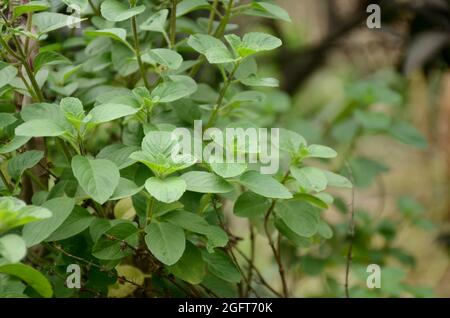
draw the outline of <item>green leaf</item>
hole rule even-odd
[[[197,85],[195,81],[191,78],[187,76],[179,75],[170,76],[171,81],[167,81],[160,84],[151,92],[151,98],[154,102],[165,103],[172,102],[181,98],[186,97],[194,93],[197,89]]]
[[[111,103],[107,103],[105,104],[99,105],[93,108],[89,113],[92,117],[91,122],[96,124],[108,122],[119,118],[135,114],[139,111],[139,109],[128,105]]]
[[[255,171],[248,171],[241,176],[236,180],[241,184],[246,187],[251,191],[258,194],[269,198],[288,199],[292,198],[292,195],[286,187],[272,177],[268,175],[264,175],[259,173]]]
[[[206,264],[203,259],[200,250],[196,246],[187,241],[185,250],[181,258],[173,265],[168,267],[168,271],[177,277],[191,284],[195,285],[201,283],[203,279],[206,274]]]
[[[60,106],[63,111],[66,115],[69,114],[75,117],[80,117],[84,115],[84,111],[83,106],[81,102],[78,98],[70,97],[66,97],[60,100]]]
[[[87,210],[79,206],[75,206],[71,213],[65,221],[59,226],[57,230],[52,233],[45,241],[58,241],[66,239],[74,236],[82,232],[89,227],[92,222],[94,218]]]
[[[230,192],[234,189],[233,186],[224,179],[212,173],[200,171],[192,171],[186,173],[181,176],[186,182],[188,191],[198,192],[203,193],[226,193]]]
[[[158,64],[166,67],[169,69],[174,70],[178,69],[181,65],[183,61],[182,56],[178,52],[171,50],[163,48],[153,49],[148,51],[147,53],[142,56],[142,60],[147,63],[154,65]]]
[[[147,246],[152,253],[158,260],[167,265],[174,265],[182,256],[185,249],[185,235],[183,229],[170,223],[162,222],[152,222],[146,229],[147,234],[145,237],[145,241]]]
[[[113,193],[109,199],[110,200],[118,200],[123,198],[130,197],[141,191],[143,188],[143,186],[138,186],[132,181],[128,179],[124,178],[121,177],[118,184]]]
[[[323,171],[327,179],[327,182],[328,186],[335,187],[352,188],[353,186],[351,182],[346,178],[345,177],[335,173],[328,171]]]
[[[125,221],[116,225],[115,225],[102,234],[102,235],[92,249],[92,255],[98,259],[107,260],[116,260],[121,259],[134,253],[134,249],[129,247],[131,246],[135,248],[139,245],[139,235],[138,228],[133,224]]]
[[[74,16],[61,14],[62,13],[48,12],[41,12],[32,15],[32,24],[36,26],[40,33],[46,33],[65,27],[71,27],[85,20]]]
[[[291,175],[295,178],[302,188],[306,190],[307,192],[311,191],[320,192],[326,189],[327,183],[327,179],[323,171],[317,168],[313,167],[305,167],[299,168],[292,166],[290,169]]]
[[[18,263],[21,259],[25,257],[26,253],[26,246],[24,240],[19,235],[13,234],[10,234],[0,237],[0,255],[4,257],[9,263]]]
[[[32,137],[22,136],[13,136],[15,137],[8,142],[0,146],[0,154],[5,154],[13,151],[19,148],[28,142],[31,138]]]
[[[190,36],[188,40],[188,45],[201,54],[205,55],[209,63],[214,64],[230,63],[235,61],[235,59],[227,48],[224,43],[212,36],[203,34],[196,34]]]
[[[33,104],[30,104],[23,107],[20,113],[22,119],[25,121],[37,120],[42,119],[51,120],[57,123],[64,120],[64,115],[62,111],[60,106],[56,104],[44,103],[37,103]]]
[[[114,191],[119,182],[120,176],[117,166],[111,161],[104,159],[89,159],[78,155],[74,157],[73,156],[71,165],[74,175],[82,189],[92,198],[99,203],[102,204],[107,201]]]
[[[16,76],[18,72],[18,71],[14,66],[10,65],[7,65],[5,62],[6,66],[5,64],[1,69],[0,67],[0,88],[10,83]]]
[[[269,18],[278,19],[288,22],[291,22],[291,20],[288,12],[279,6],[272,3],[264,2],[252,2],[250,10],[243,11],[248,15],[260,16]]]
[[[173,152],[177,143],[172,137],[172,133],[164,131],[149,131],[144,138],[142,142],[142,151],[135,152],[130,155],[131,159],[144,163],[148,167],[159,177],[163,177],[176,171],[184,169],[194,164],[195,162],[195,158],[189,155],[180,156],[177,158],[172,159],[172,150]]]
[[[321,236],[326,239],[331,239],[333,235],[333,231],[329,225],[324,221],[321,219],[319,219],[318,228],[318,234]]]
[[[312,237],[316,233],[318,229],[319,217],[319,210],[315,207],[308,203],[304,201],[294,199],[294,200],[285,201],[278,203],[275,207],[275,211],[277,216],[282,219],[287,226],[295,233],[300,236],[305,237]]]
[[[19,136],[36,137],[54,137],[62,135],[67,132],[67,129],[59,124],[48,119],[35,119],[26,122],[18,126],[15,130],[15,134]]]
[[[31,150],[23,153],[18,154],[10,159],[8,162],[8,172],[11,178],[17,181],[21,179],[20,178],[25,171],[35,166],[44,156],[44,152],[35,150]]]
[[[17,264],[9,264],[0,266],[0,273],[2,273],[17,277],[25,282],[30,286],[38,293],[42,296],[46,298],[52,297],[53,293],[52,287],[47,279],[40,272],[33,268],[29,266],[24,264],[19,263]]]
[[[323,158],[333,158],[337,156],[337,155],[336,151],[329,147],[320,145],[310,145],[306,148],[308,153],[306,157]]]
[[[179,17],[184,15],[195,10],[204,9],[206,9],[210,7],[209,3],[205,0],[183,0],[177,4],[176,12],[176,16]]]
[[[96,37],[105,36],[103,37],[108,37],[114,40],[124,44],[132,51],[134,51],[133,47],[126,41],[126,30],[122,28],[107,28],[109,29],[93,30],[87,30],[83,33],[87,36]]]
[[[252,76],[238,80],[243,84],[249,86],[273,87],[278,87],[279,83],[278,79],[269,77],[267,78],[261,78],[255,75],[252,75]]]
[[[242,42],[236,35],[230,35],[224,36],[232,46],[235,51],[239,56],[244,57],[254,54],[259,52],[272,50],[282,45],[281,40],[274,36],[268,34],[257,32],[251,32],[244,35]]]
[[[169,11],[167,9],[163,9],[150,16],[145,22],[140,25],[140,28],[143,30],[158,32],[164,33],[165,31],[165,26]]]
[[[267,211],[271,204],[269,199],[251,192],[243,192],[236,201],[234,205],[234,214],[241,217],[254,217],[262,215]]]
[[[129,146],[121,144],[112,144],[105,147],[97,154],[96,159],[106,159],[111,161],[115,163],[119,169],[123,169],[133,164],[135,161],[128,157],[135,151],[139,150],[139,147],[135,146]]]
[[[247,168],[247,164],[243,163],[231,163],[219,162],[214,162],[214,160],[210,160],[210,165],[213,171],[217,174],[224,178],[229,178],[238,176],[245,172]]]
[[[59,228],[68,217],[73,209],[75,204],[74,200],[70,198],[66,197],[57,197],[59,198],[52,199],[44,203],[42,207],[47,209],[51,211],[52,215],[51,217],[38,222],[30,223],[25,225],[22,232],[23,237],[28,247],[36,245],[40,243],[50,236],[53,232]]]
[[[188,231],[206,236],[213,248],[214,247],[221,247],[225,246],[228,242],[228,237],[226,233],[219,227],[214,225],[209,224],[204,218],[197,214],[189,212],[183,211],[173,211],[168,213],[163,216],[164,221],[165,221],[178,226]]]
[[[178,177],[170,177],[162,179],[155,177],[150,177],[145,183],[145,187],[148,192],[159,201],[167,203],[171,203],[177,201],[183,194],[186,190],[186,182],[182,178]]]
[[[28,223],[42,220],[51,217],[52,213],[47,209],[43,207],[32,206],[28,206],[22,201],[13,197],[0,197],[0,233],[21,225],[27,224]]]
[[[216,251],[213,253],[205,253],[207,252],[202,253],[203,258],[207,265],[208,269],[211,273],[224,280],[231,283],[239,283],[241,280],[241,275],[240,273],[229,256],[222,251]]]
[[[413,126],[406,122],[395,121],[389,130],[389,133],[395,138],[401,142],[410,145],[419,149],[425,149],[427,146],[427,142],[423,135]]]
[[[307,143],[303,136],[293,131],[288,130],[283,128],[280,128],[279,133],[279,149],[283,151],[287,152],[291,154],[298,154],[303,147],[306,147]]]
[[[114,0],[107,0],[102,3],[100,9],[102,15],[106,20],[115,22],[127,20],[132,17],[137,15],[141,13],[145,10],[145,6],[142,5],[133,7],[130,8],[125,2]]]
[[[50,6],[47,1],[31,1],[22,5],[16,6],[15,6],[13,10],[13,16],[16,17],[20,16],[26,13],[42,11],[47,9],[51,7]]]
[[[36,72],[44,66],[49,65],[71,64],[70,60],[64,56],[56,52],[52,51],[43,51],[45,52],[41,52],[35,57],[33,65],[35,72]]]

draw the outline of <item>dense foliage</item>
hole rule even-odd
[[[371,216],[327,192],[331,188],[344,188],[348,198],[353,184],[363,187],[373,183],[376,176],[387,170],[386,166],[369,158],[351,157],[355,141],[366,134],[381,133],[418,147],[426,146],[423,137],[409,124],[395,120],[393,115],[371,110],[368,106],[379,100],[399,108],[403,98],[395,78],[374,78],[350,84],[344,106],[321,132],[323,142],[343,149],[341,157],[330,147],[308,142],[297,130],[280,129],[278,148],[281,156],[279,172],[269,175],[260,172],[261,163],[226,163],[202,162],[194,156],[184,156],[175,162],[169,154],[180,143],[170,133],[179,126],[193,132],[195,120],[202,120],[204,130],[213,127],[280,127],[280,117],[290,109],[289,96],[277,89],[277,79],[259,74],[257,58],[282,46],[281,40],[270,34],[255,31],[238,36],[239,28],[229,20],[243,15],[290,21],[288,13],[272,2],[254,1],[242,4],[233,0],[138,0],[122,1],[52,0],[21,4],[5,1],[2,7],[0,81],[0,152],[2,159],[0,170],[0,296],[5,297],[98,297],[144,297],[291,296],[298,264],[306,275],[316,275],[329,266],[350,265],[351,254],[346,258],[350,240],[353,247],[355,269],[362,267],[361,284],[365,284],[365,266],[371,263],[383,264],[392,255],[405,263],[414,262],[405,252],[388,244],[382,251],[370,250],[367,240],[378,232],[392,241],[396,224],[384,219],[372,220]],[[418,295],[422,292],[401,284],[402,274],[398,268],[386,268],[390,288],[370,292],[356,285],[349,290],[356,295],[369,295],[373,292],[396,296],[406,291]],[[265,279],[258,268],[260,252],[255,246],[255,236],[263,236],[278,270],[276,284]],[[413,199],[399,198],[399,209],[420,226],[431,226],[421,217],[422,209]],[[333,204],[346,216],[344,224],[330,225],[322,215]],[[81,266],[81,288],[66,288],[70,264]],[[229,212],[249,223],[248,239],[229,225]],[[343,283],[327,273],[328,296],[344,296]],[[249,149],[232,144],[232,154],[250,155]],[[212,139],[198,135],[205,147]],[[354,236],[354,223],[362,230]]]

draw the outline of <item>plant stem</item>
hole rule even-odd
[[[209,35],[212,31],[212,30],[214,19],[218,4],[218,0],[214,0],[210,13],[208,21],[207,32]]]
[[[273,199],[271,206],[268,209],[265,214],[264,221],[264,229],[269,242],[269,244],[273,253],[278,266],[279,273],[281,280],[283,289],[283,293],[284,297],[289,297],[289,295],[285,273],[284,268],[281,257],[281,254],[279,250],[277,252],[277,249],[268,227],[270,217],[274,209],[278,199]],[[283,177],[282,184],[286,182],[291,172],[288,170]]]
[[[176,39],[176,14],[177,0],[171,0],[172,8],[171,7],[170,24],[170,28],[169,33],[170,31],[170,46],[173,47],[174,47]]]
[[[135,52],[139,67],[142,79],[143,79],[145,87],[149,90],[150,90],[150,86],[147,79],[146,74],[145,67],[142,61],[141,57],[141,53],[139,45],[139,41],[137,29],[137,25],[135,16],[134,15],[131,19],[132,30],[134,39],[134,46]]]
[[[222,37],[225,31],[227,25],[230,18],[234,3],[234,0],[229,0],[224,17],[222,18],[220,23],[217,29],[214,34],[216,36],[215,37],[219,38]]]
[[[219,25],[217,29],[214,33],[215,38],[220,38],[223,34],[225,30],[225,28],[229,20],[232,11],[234,0],[230,0],[227,7],[226,12]],[[198,63],[195,64],[192,68],[189,74],[190,77],[194,77],[198,72],[205,61],[206,60],[204,56],[200,55],[198,59]],[[212,32],[212,27],[210,31]],[[211,19],[211,15],[210,13],[210,17]],[[215,11],[217,10],[212,10]]]
[[[239,66],[239,63],[235,63],[235,64],[229,76],[226,81],[225,81],[221,91],[220,92],[218,99],[211,115],[207,123],[206,128],[208,128],[214,125],[223,102],[224,97],[232,81],[232,79],[236,71]]]
[[[25,175],[29,177],[40,189],[45,191],[48,190],[46,186],[32,173],[28,172],[30,171],[25,171]]]
[[[0,176],[4,185],[7,187],[8,191],[12,194],[13,190],[14,190],[10,183],[8,182],[6,177],[0,167]]]
[[[349,289],[349,276],[351,264],[353,256],[352,252],[353,250],[353,244],[355,232],[354,211],[354,187],[352,187],[351,202],[350,214],[349,227],[349,246],[346,259],[345,282],[345,294],[346,298],[350,298]],[[346,162],[346,166],[349,173],[350,180],[354,185],[354,180],[353,176],[352,171],[347,161]]]

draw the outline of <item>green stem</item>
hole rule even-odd
[[[214,35],[218,38],[222,37],[224,33],[229,20],[231,15],[232,9],[233,11],[234,0],[229,0],[224,17],[222,19]]]
[[[171,47],[174,47],[176,38],[176,14],[177,0],[171,0],[172,5],[170,19],[170,43]]]
[[[239,65],[238,61],[234,66],[228,78],[224,83],[224,85],[221,91],[220,92],[217,102],[209,119],[207,123],[206,128],[208,128],[214,125],[223,102],[224,97],[232,81],[232,79]]]
[[[0,176],[4,185],[6,186],[10,194],[12,194],[13,190],[14,190],[10,183],[7,181],[6,177],[1,169],[0,170]]]
[[[214,19],[218,4],[218,0],[214,0],[213,4],[212,5],[212,9],[211,9],[208,22],[207,33],[210,34],[212,30]]]
[[[225,29],[226,26],[230,18],[233,7],[234,0],[230,0],[227,7],[225,14],[220,23],[217,29],[214,34],[215,37],[218,38],[222,37],[224,33]],[[195,64],[192,68],[189,74],[190,77],[194,77],[198,72],[205,61],[205,58],[202,54],[198,59],[198,63]],[[211,19],[211,14],[210,17]],[[211,30],[212,32],[212,27]]]
[[[150,86],[147,79],[146,74],[145,67],[142,61],[141,57],[141,53],[139,45],[139,40],[138,36],[136,20],[135,16],[134,15],[131,19],[132,30],[134,39],[134,46],[135,52],[139,67],[142,79],[143,79],[145,87],[149,90],[150,90]]]

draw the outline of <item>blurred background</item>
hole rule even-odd
[[[343,297],[344,291],[346,261],[349,245],[349,217],[354,211],[356,228],[353,243],[353,260],[350,272],[350,296],[375,297],[450,297],[450,70],[450,2],[445,0],[408,1],[316,0],[277,0],[277,4],[289,12],[292,22],[248,17],[234,19],[233,23],[239,24],[241,33],[258,30],[271,33],[281,38],[284,45],[273,53],[260,58],[259,70],[280,80],[280,89],[268,94],[265,107],[269,125],[283,126],[302,134],[311,143],[326,144],[338,150],[339,157],[332,165],[334,169],[350,177],[356,186],[354,191],[335,192],[334,208],[326,212],[326,217],[333,225],[334,237],[318,245],[283,246],[290,287],[295,296]],[[265,277],[276,286],[279,275],[263,236],[257,236],[258,253],[267,253],[267,258],[259,264]],[[382,289],[367,289],[366,284],[366,266],[373,263],[381,266]],[[367,5],[377,3],[381,11],[381,28],[369,29],[367,25]],[[230,214],[230,220],[243,237],[247,237],[245,223]],[[249,240],[240,243],[245,249]]]

